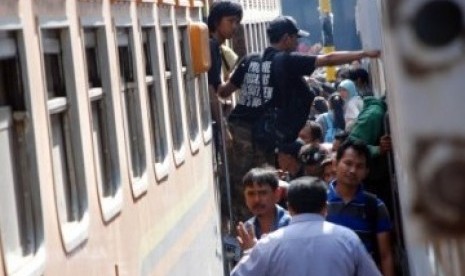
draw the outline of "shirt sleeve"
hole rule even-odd
[[[248,276],[252,275],[257,276],[264,276],[268,274],[266,270],[268,266],[267,261],[269,255],[267,250],[265,246],[259,241],[252,249],[249,254],[243,256],[239,262],[234,268],[231,272],[230,276]]]
[[[306,76],[310,75],[314,72],[315,68],[316,56],[312,56],[306,55],[296,52],[293,52],[288,55],[288,58],[286,64],[286,68],[289,73],[289,75],[300,76]]]
[[[378,206],[378,210],[377,218],[378,216],[377,227],[377,233],[387,232],[391,230],[392,226],[391,225],[389,214],[387,209],[384,203],[379,199],[377,199],[378,201],[377,208]]]
[[[354,252],[355,261],[356,267],[356,271],[355,275],[360,276],[381,276],[381,274],[373,260],[371,256],[370,256],[360,240],[356,243],[356,246]]]
[[[234,70],[231,76],[229,81],[235,86],[239,88],[242,86],[243,80],[246,72],[248,68],[248,59],[246,58],[241,59],[238,64]]]
[[[218,43],[214,40],[210,38],[210,50],[211,62],[211,66],[208,72],[208,84],[213,86],[216,91],[221,82],[221,55]]]

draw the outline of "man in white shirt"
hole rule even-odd
[[[324,216],[326,212],[326,198],[327,194],[326,185],[323,181],[313,177],[303,177],[292,181],[288,191],[288,199],[289,211],[292,217],[290,225],[279,229],[263,238],[253,247],[249,254],[245,255],[231,273],[232,276],[251,275],[255,276],[266,275],[289,275],[298,276],[327,275],[350,276],[356,275],[363,276],[374,276],[381,275],[379,271],[356,234],[350,229],[324,221]]]

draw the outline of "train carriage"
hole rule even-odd
[[[202,21],[208,10],[208,2],[195,0],[161,0],[157,1],[63,0],[11,1],[0,1],[0,153],[2,165],[0,169],[0,233],[0,275],[222,275],[224,270],[212,133],[206,73],[208,66],[208,35]],[[243,1],[246,22],[253,22],[255,35],[250,37],[254,42],[249,50],[257,50],[265,46],[264,23],[280,13],[279,1]]]
[[[209,2],[196,0],[4,0],[0,2],[0,163],[0,275],[224,275],[224,264],[218,198],[217,169],[206,74],[205,43],[203,19],[208,12]],[[463,32],[464,4],[457,0],[400,0],[395,2],[358,0],[357,23],[363,47],[382,47],[383,58],[370,66],[377,94],[387,93],[394,150],[391,188],[395,207],[396,256],[403,275],[463,275],[463,154],[462,93],[464,65],[463,58]],[[230,43],[239,55],[262,51],[267,45],[266,24],[282,12],[279,0],[239,0],[245,12],[241,27]]]

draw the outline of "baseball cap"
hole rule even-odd
[[[298,28],[297,23],[293,17],[289,16],[278,16],[278,17],[271,21],[267,29],[268,34],[271,35],[275,36],[280,37],[285,34],[296,34],[300,37],[305,37],[309,36],[309,33],[305,31]]]
[[[278,148],[278,153],[281,153],[290,155],[296,158],[298,158],[298,157],[300,150],[304,144],[302,140],[297,139],[296,141],[289,143],[285,144],[281,144]]]

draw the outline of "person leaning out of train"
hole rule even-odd
[[[237,238],[242,250],[246,251],[253,247],[259,239],[263,237],[267,234],[277,229],[289,225],[290,217],[286,210],[277,204],[279,193],[278,189],[279,181],[275,168],[269,168],[253,168],[243,177],[244,195],[246,204],[248,208],[253,215],[250,219],[245,222],[239,222],[236,229],[238,234]]]
[[[222,81],[222,51],[221,46],[226,40],[231,38],[240,26],[243,14],[243,10],[241,5],[233,1],[218,1],[213,3],[212,3],[207,20],[208,27],[210,35],[210,48],[211,66],[208,72],[208,81],[212,114],[212,119],[218,123],[220,122],[219,113],[219,101],[216,95],[217,90]]]
[[[327,186],[321,179],[307,176],[291,181],[288,193],[288,203],[289,211],[292,217],[289,225],[281,228],[260,239],[256,245],[242,257],[231,273],[232,276],[260,276],[271,275],[314,276],[330,275],[345,276],[381,276],[380,272],[364,247],[361,241],[353,231],[345,227],[328,222],[324,218],[327,207]]]

